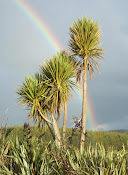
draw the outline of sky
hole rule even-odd
[[[56,39],[62,49],[68,49],[69,32],[69,28],[76,19],[86,16],[98,21],[100,27],[101,27],[103,35],[101,39],[102,45],[104,49],[104,60],[100,62],[101,68],[101,74],[95,72],[95,79],[91,80],[88,78],[87,82],[88,96],[93,114],[89,113],[87,120],[87,129],[100,130],[128,129],[128,61],[128,21],[127,19],[128,13],[127,9],[128,5],[128,0],[119,1],[121,0],[78,0],[67,0],[63,1],[57,0],[52,1],[32,0],[21,1],[27,2],[33,11],[37,13],[41,20],[45,23],[52,34]],[[56,54],[55,50],[51,46],[46,37],[41,35],[38,29],[27,16],[22,9],[19,8],[14,0],[0,0],[0,122],[1,124],[5,114],[4,124],[9,116],[7,126],[11,126],[22,125],[26,122],[32,125],[34,124],[28,120],[28,115],[29,111],[24,107],[17,103],[17,99],[16,88],[23,82],[26,75],[34,75],[35,72],[39,72],[39,65],[41,64],[52,56]],[[74,116],[81,117],[82,103],[80,96],[76,93],[73,93],[73,96],[68,105],[68,118],[67,127],[73,127],[73,122],[72,117]],[[58,126],[62,126],[63,119],[62,117]],[[95,128],[92,127],[95,123]]]

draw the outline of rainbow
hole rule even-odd
[[[56,39],[56,38],[52,33],[46,23],[40,17],[30,6],[26,1],[18,0],[13,0],[13,1],[24,13],[37,29],[40,32],[41,36],[45,38],[50,45],[53,50],[55,53],[63,49],[63,48],[60,44]],[[96,126],[97,126],[94,115],[93,110],[92,106],[91,108],[91,103],[89,101],[89,97],[87,100],[87,124],[89,128],[89,129],[94,130],[96,130]],[[82,101],[82,88],[81,84],[78,84],[80,88],[80,91],[78,91],[79,96],[81,101]]]
[[[31,8],[29,4],[27,4],[27,2],[19,0],[13,0],[18,7],[20,8],[33,24],[37,29],[40,32],[41,36],[42,36],[47,40],[51,47],[54,51],[55,53],[60,50],[62,49],[61,43],[60,45],[58,42],[50,30],[50,29],[45,22],[46,21],[42,21],[41,17]]]

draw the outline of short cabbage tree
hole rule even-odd
[[[50,108],[50,99],[46,104],[45,102],[48,96],[49,92],[49,90],[42,82],[42,76],[39,74],[35,74],[35,77],[30,76],[26,76],[25,79],[25,80],[19,88],[17,88],[17,93],[19,98],[18,101],[19,102],[24,105],[26,105],[29,110],[30,110],[29,117],[29,118],[33,118],[33,120],[39,124],[39,125],[45,123],[43,124],[47,124],[49,127],[49,124],[52,125],[55,134],[55,138],[57,146],[60,147],[61,143],[61,139],[58,127],[54,116],[53,113]],[[44,104],[45,103],[45,106]]]
[[[40,66],[42,75],[43,77],[43,82],[49,89],[49,96],[47,99],[48,102],[51,98],[51,110],[58,114],[58,116],[56,121],[58,125],[58,123],[61,117],[61,110],[65,109],[64,110],[63,132],[63,144],[65,141],[66,126],[67,116],[67,104],[69,97],[72,93],[72,89],[73,91],[74,87],[77,87],[76,83],[73,78],[75,77],[76,65],[76,60],[72,57],[68,55],[65,51],[63,51],[58,53],[54,56],[43,65]]]

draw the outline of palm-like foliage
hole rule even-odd
[[[25,78],[25,82],[23,82],[21,86],[18,88],[17,89],[17,93],[19,98],[18,101],[19,102],[23,105],[27,105],[28,109],[30,109],[29,118],[33,118],[39,125],[42,123],[42,120],[51,123],[51,122],[46,116],[46,115],[48,112],[48,107],[47,103],[44,107],[44,104],[42,109],[42,104],[43,104],[47,97],[48,91],[46,87],[41,83],[42,79],[42,76],[39,74],[35,74],[35,77],[30,76],[26,76]],[[43,115],[39,114],[42,113]]]
[[[52,98],[51,109],[56,112],[54,113],[59,113],[60,111],[60,106],[64,104],[64,100],[66,100],[67,101],[71,92],[71,90],[77,84],[71,78],[75,77],[74,76],[75,68],[75,60],[71,57],[70,57],[64,52],[60,52],[62,53],[59,53],[55,56],[54,56],[43,65],[40,66],[43,77],[43,83],[45,83],[50,90],[49,96],[47,99],[47,101]],[[57,120],[59,121],[60,117],[59,115]]]
[[[90,73],[90,75],[91,79],[93,74],[94,76],[94,68],[98,70],[99,72],[99,64],[97,60],[101,60],[103,57],[103,49],[100,47],[101,45],[100,41],[99,41],[102,35],[101,34],[101,30],[98,26],[98,23],[88,18],[83,17],[82,19],[79,19],[76,21],[74,23],[70,28],[70,33],[69,48],[71,52],[72,55],[78,56],[82,59],[79,62],[79,68],[77,74],[77,79],[81,79],[80,78],[81,73],[83,73],[83,102],[82,121],[81,139],[80,143],[81,149],[84,148],[85,137],[86,125],[86,108],[87,100],[86,95],[87,97],[87,93],[86,80],[87,82],[86,75],[87,77],[86,72],[89,71]]]
[[[99,41],[102,35],[101,33],[101,29],[99,27],[97,22],[89,18],[84,17],[81,19],[79,19],[76,21],[74,23],[70,28],[70,35],[69,46],[72,55],[78,56],[82,59],[79,61],[80,67],[78,72],[81,73],[84,69],[84,60],[86,60],[86,67],[92,77],[92,73],[94,73],[94,68],[98,70],[99,71],[100,66],[97,60],[97,59],[100,60],[103,58],[103,50],[104,49],[100,48],[101,44],[101,42]]]

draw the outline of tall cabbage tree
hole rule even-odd
[[[87,70],[88,72],[89,70],[91,79],[93,74],[94,76],[94,69],[98,70],[99,72],[99,65],[98,60],[101,60],[103,57],[103,49],[101,48],[101,44],[100,39],[102,35],[101,34],[101,30],[99,27],[97,22],[92,20],[92,19],[86,17],[82,17],[84,18],[79,19],[73,23],[73,24],[70,28],[69,50],[70,49],[72,55],[78,56],[80,59],[79,64],[79,68],[77,74],[77,76],[78,80],[81,76],[81,73],[83,73],[83,99],[82,118],[82,127],[81,131],[80,148],[83,152],[85,140],[86,126],[86,120],[87,100]]]
[[[50,90],[49,94],[49,98],[46,100],[52,99],[51,108],[54,111],[58,114],[57,120],[57,124],[59,122],[61,115],[61,109],[65,108],[64,109],[64,113],[63,132],[63,142],[65,142],[66,123],[67,119],[67,102],[71,93],[71,89],[72,91],[73,87],[78,87],[73,79],[75,72],[76,62],[74,58],[70,56],[69,57],[65,51],[61,51],[63,52],[58,53],[49,60],[43,65],[41,65],[41,72],[43,77],[43,81],[45,84]]]

